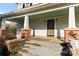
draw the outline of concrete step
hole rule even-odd
[[[21,50],[17,52],[18,55],[25,56],[29,55],[29,51],[31,51],[27,48],[25,48],[21,47]]]
[[[60,38],[59,40],[59,38],[51,37],[45,37],[41,36],[37,36],[35,37],[31,37],[31,41],[32,40],[44,41],[55,42],[61,43],[64,42],[64,38]]]
[[[16,56],[22,56],[22,54],[18,52],[17,52]]]
[[[28,45],[26,44],[25,43],[23,47],[22,45],[22,48],[32,48]]]
[[[28,56],[28,54],[20,51],[17,52],[18,56]]]
[[[29,53],[29,49],[27,48],[21,48],[21,50],[19,51],[26,53],[24,52]]]
[[[27,48],[21,47],[21,49],[24,53],[24,51],[28,53],[30,52],[30,48]]]

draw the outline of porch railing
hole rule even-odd
[[[25,43],[25,40],[23,39],[19,42],[18,46],[15,47],[15,48],[10,55],[11,56],[15,56],[17,53]]]

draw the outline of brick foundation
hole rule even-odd
[[[6,29],[0,29],[0,36],[6,35],[7,34]]]
[[[31,29],[21,29],[22,37],[23,37],[27,40],[29,40],[31,36]]]
[[[69,38],[70,39],[74,38],[70,35],[69,36],[70,31],[72,31],[77,34],[76,35],[77,39],[79,39],[79,28],[65,28],[64,33],[65,42],[69,42]]]

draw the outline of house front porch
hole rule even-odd
[[[72,6],[62,7],[58,6],[58,7],[51,10],[51,9],[43,11],[38,11],[37,13],[37,10],[35,14],[35,12],[33,13],[21,15],[14,16],[12,17],[4,18],[2,21],[2,27],[4,30],[5,24],[4,26],[6,20],[7,21],[16,22],[17,23],[16,30],[16,35],[17,35],[21,34],[21,30],[22,28],[25,29],[31,29],[31,36],[35,37],[33,36],[40,36],[38,37],[43,36],[47,37],[47,36],[60,38],[63,37],[64,37],[64,29],[70,27],[68,28],[73,27],[79,27],[79,23],[78,25],[79,20],[78,22],[79,16],[78,18],[79,14],[79,10],[78,12],[79,8],[77,4],[77,6],[75,5],[70,5]],[[74,13],[68,12],[71,10],[72,12],[76,12]],[[74,19],[75,16],[74,15],[76,15],[76,19]],[[73,20],[74,21],[71,20],[72,18]],[[73,10],[74,9],[76,10]],[[73,19],[72,17],[73,16]]]

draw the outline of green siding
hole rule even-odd
[[[76,14],[79,14],[79,7],[75,7]]]

